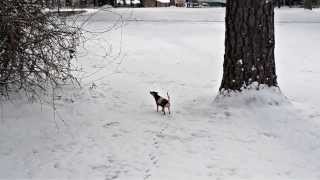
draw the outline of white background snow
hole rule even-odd
[[[56,112],[54,112],[50,95],[40,103],[33,103],[15,98],[9,101],[1,101],[0,124],[0,179],[56,179],[149,180],[225,180],[229,179],[276,180],[320,180],[320,84],[320,10],[308,11],[301,9],[276,9],[276,60],[279,83],[282,93],[267,89],[258,92],[249,92],[227,99],[216,98],[221,79],[224,50],[224,8],[199,9],[167,8],[150,9],[107,9],[86,14],[80,20],[91,18],[83,27],[87,30],[95,33],[85,33],[87,40],[80,48],[78,63],[82,70],[79,74],[83,88],[66,87],[57,90],[55,96]],[[155,111],[154,101],[149,94],[149,90],[158,90],[164,97],[167,90],[171,96],[173,114],[164,116]]]

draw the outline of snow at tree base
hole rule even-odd
[[[247,90],[229,97],[218,96],[218,91],[221,81],[224,50],[224,20],[225,10],[221,8],[199,9],[170,8],[146,9],[106,9],[85,14],[79,21],[90,18],[83,27],[92,33],[86,33],[86,43],[80,47],[78,65],[82,88],[64,87],[55,92],[55,113],[50,95],[40,103],[34,103],[22,98],[14,97],[9,101],[1,101],[0,124],[0,179],[48,179],[157,180],[272,180],[320,180],[320,61],[320,11],[316,9],[312,11],[292,8],[276,9],[275,27],[276,45],[275,51],[278,79],[281,89],[273,88],[263,88],[259,91]],[[148,93],[152,90],[158,91],[161,96],[166,97],[166,92],[170,93],[172,114],[165,116],[157,112],[153,97]],[[110,32],[100,33],[110,28]]]

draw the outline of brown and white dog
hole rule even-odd
[[[165,114],[165,108],[167,108],[169,113],[170,114],[171,114],[170,107],[170,97],[168,93],[167,94],[168,99],[166,99],[158,95],[158,92],[152,91],[150,91],[150,93],[154,98],[156,102],[157,110],[158,113],[159,107],[160,105],[162,108],[162,112],[163,112],[165,116],[166,112]]]

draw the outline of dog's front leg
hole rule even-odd
[[[167,114],[165,112],[165,107],[162,107],[162,112],[165,114],[163,115]]]
[[[159,109],[158,103],[157,106],[157,113]]]

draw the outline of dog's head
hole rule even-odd
[[[150,94],[154,97],[158,95],[158,92],[152,91],[150,91]]]

